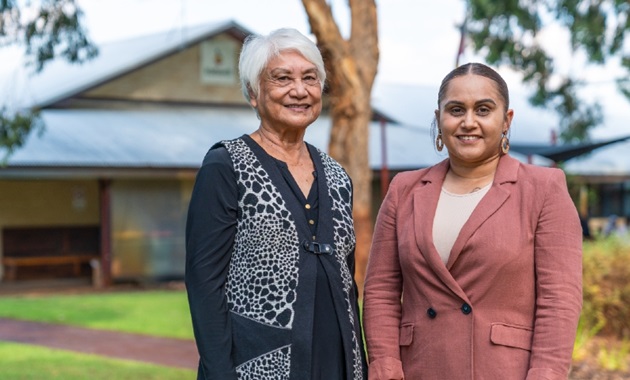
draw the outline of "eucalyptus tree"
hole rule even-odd
[[[352,179],[354,187],[354,205],[353,214],[357,243],[355,252],[356,260],[356,272],[355,276],[359,290],[363,289],[363,281],[373,230],[372,214],[371,169],[369,165],[369,124],[371,120],[371,91],[377,71],[379,56],[377,20],[377,12],[375,0],[348,0],[351,22],[349,37],[343,37],[333,15],[329,2],[325,0],[302,0],[312,32],[315,36],[327,67],[329,85],[327,90],[330,101],[330,112],[332,123],[328,152],[334,158],[345,168]]]

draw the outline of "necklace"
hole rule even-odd
[[[264,143],[274,151],[280,155],[282,159],[287,165],[292,166],[301,166],[305,165],[301,161],[303,154],[304,149],[303,149],[302,145],[299,150],[297,159],[294,163],[290,162],[287,155],[280,145],[276,143],[268,137],[267,137],[262,128],[259,128],[258,132],[261,138],[260,139],[262,143]]]
[[[467,177],[459,175],[451,170],[448,172],[443,186],[451,192],[455,194],[464,194],[477,192],[485,188],[491,184],[494,177],[494,173],[487,174],[479,177]]]

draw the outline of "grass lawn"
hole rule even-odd
[[[158,290],[160,291],[141,291],[63,295],[11,296],[0,297],[0,317],[64,324],[99,329],[146,334],[156,336],[193,339],[190,317],[185,292],[178,291]],[[13,343],[0,341],[0,380],[44,379],[51,380],[92,380],[109,379],[122,380],[131,379],[164,380],[195,379],[196,371],[166,367],[145,363],[115,359],[38,346]]]
[[[137,362],[105,358],[99,356],[75,353],[71,352],[21,344],[0,342],[0,380],[29,380],[36,379],[59,380],[134,380],[138,379],[149,380],[190,380],[196,378],[196,371],[166,367]]]
[[[34,321],[57,323],[92,328],[145,334],[159,336],[188,339],[193,339],[192,327],[185,291],[155,290],[157,291],[140,291],[62,295],[20,296],[0,297],[0,317],[4,317]]]

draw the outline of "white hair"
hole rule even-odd
[[[260,89],[260,76],[270,60],[276,57],[285,51],[291,50],[299,53],[307,60],[316,66],[322,90],[323,89],[326,77],[325,67],[322,56],[315,43],[295,29],[289,28],[283,28],[271,32],[268,36],[256,35],[250,35],[245,40],[240,54],[239,63],[239,73],[242,91],[248,103],[252,96],[257,97]]]

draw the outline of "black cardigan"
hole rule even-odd
[[[312,146],[307,145],[316,168],[315,181],[309,195],[305,198],[283,162],[273,159],[247,135],[239,139],[217,145],[209,151],[198,174],[190,204],[187,226],[187,255],[186,280],[194,331],[200,355],[199,379],[273,379],[277,378],[306,379],[363,379],[366,375],[362,338],[358,318],[356,290],[352,277],[354,270],[354,234],[348,226],[338,220],[351,218],[351,187],[348,176],[335,162]],[[281,229],[269,234],[265,226],[251,226],[247,219],[248,215],[259,224],[266,220],[265,213],[276,214]],[[325,246],[303,244],[312,241],[334,248],[334,255],[312,253]],[[294,256],[283,251],[288,241]],[[331,191],[330,181],[338,182],[332,188],[340,191]],[[261,259],[257,249],[269,256]],[[289,264],[283,255],[294,259]],[[255,262],[250,262],[252,254],[256,254]]]

